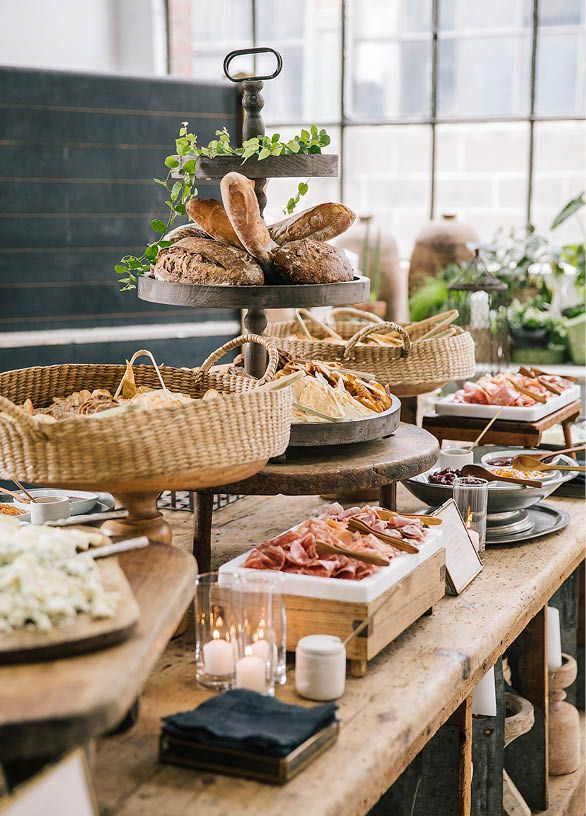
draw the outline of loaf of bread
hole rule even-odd
[[[245,248],[239,239],[231,223],[221,202],[214,199],[201,199],[193,197],[186,202],[186,210],[191,219],[206,233],[214,238],[225,242],[240,249]]]
[[[295,284],[329,283],[352,280],[354,275],[352,267],[343,251],[329,244],[310,239],[304,239],[290,243],[278,248],[273,255],[276,272],[284,282]]]
[[[272,251],[278,247],[272,240],[260,212],[259,206],[255,193],[253,181],[236,172],[230,172],[223,177],[220,186],[222,198],[227,215],[240,241],[244,247],[252,256],[256,258],[264,269],[268,270],[272,269]]]
[[[175,228],[164,235],[164,240],[168,240],[174,243],[184,238],[191,237],[210,240],[210,236],[200,228],[194,225],[187,224]]]
[[[322,241],[327,241],[345,232],[355,221],[355,213],[343,204],[337,203],[322,203],[273,224],[268,228],[271,238],[279,245],[307,238]]]
[[[178,241],[171,246],[160,250],[154,269],[154,278],[176,283],[219,285],[239,285],[248,286],[264,284],[264,274],[258,263],[244,251],[215,240],[188,237]]]

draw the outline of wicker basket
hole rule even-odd
[[[140,410],[65,419],[51,424],[41,424],[18,406],[30,397],[35,407],[48,406],[54,396],[65,396],[81,389],[106,388],[114,394],[125,372],[125,365],[60,365],[20,369],[0,374],[0,477],[47,484],[95,483],[147,479],[201,469],[226,467],[270,458],[282,454],[287,446],[290,432],[292,397],[290,388],[275,391],[258,387],[273,378],[278,361],[278,353],[274,345],[261,337],[253,335],[234,339],[210,356],[199,369],[134,366],[136,384],[161,388],[159,373],[167,388],[198,398],[211,387],[226,395],[221,399],[178,404],[151,411]],[[246,342],[260,343],[268,349],[269,365],[261,381],[209,369],[223,354]]]
[[[301,359],[318,359],[343,363],[355,369],[373,374],[379,382],[389,386],[396,395],[406,397],[431,391],[450,381],[472,377],[475,371],[474,343],[470,334],[459,327],[449,325],[454,318],[453,312],[406,326],[384,321],[374,315],[354,309],[333,309],[328,318],[328,324],[323,324],[306,311],[299,310],[295,321],[269,323],[267,334],[272,337],[280,348]],[[396,347],[359,345],[371,333],[395,333]],[[312,323],[311,339],[299,339],[291,335],[303,328],[306,320]]]

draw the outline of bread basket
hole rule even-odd
[[[187,474],[204,475],[207,468],[216,472],[256,461],[259,468],[271,457],[284,453],[290,434],[292,395],[290,389],[272,390],[260,387],[272,379],[278,362],[278,353],[274,344],[257,335],[239,337],[222,346],[197,369],[139,366],[133,368],[137,386],[161,387],[161,378],[167,388],[199,398],[211,387],[222,393],[222,398],[177,404],[155,410],[138,409],[65,419],[51,424],[40,423],[19,406],[29,397],[35,407],[49,406],[54,396],[65,396],[82,389],[106,388],[114,394],[126,370],[125,365],[58,365],[14,370],[0,374],[0,478],[16,477],[32,483],[59,485],[101,485],[114,491],[115,485],[144,484],[170,488]],[[211,370],[211,366],[225,353],[247,342],[259,343],[267,349],[269,360],[267,371],[261,380]]]
[[[385,321],[375,315],[355,309],[343,308],[332,310],[324,324],[306,310],[297,310],[296,320],[270,323],[266,332],[281,349],[300,359],[318,359],[343,363],[348,367],[373,374],[378,381],[390,387],[395,395],[405,397],[429,392],[450,381],[472,377],[475,371],[474,343],[470,334],[459,327],[451,325],[458,313],[453,311],[435,316],[419,323],[403,325]],[[386,335],[391,333],[394,346],[360,345],[371,334]],[[297,332],[305,335],[304,339],[294,336]]]

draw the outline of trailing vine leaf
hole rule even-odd
[[[586,205],[585,193],[583,192],[576,197],[567,202],[554,219],[550,227],[550,230],[554,230],[583,207]]]
[[[283,210],[283,214],[287,215],[291,215],[294,211],[302,196],[306,195],[309,188],[308,183],[309,179],[305,182],[300,182],[298,185],[297,192],[295,196],[288,199],[286,206]]]

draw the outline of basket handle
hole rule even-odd
[[[140,349],[135,352],[128,363],[132,367],[137,359],[142,356],[147,356],[152,362],[155,369],[163,391],[167,398],[171,398],[171,396],[162,377],[159,367],[152,353],[148,350],[144,349]],[[121,394],[125,373],[121,379],[117,389],[113,397],[116,398]]]
[[[365,326],[355,333],[348,341],[343,356],[344,361],[349,359],[352,348],[359,342],[370,334],[377,332],[383,329],[389,332],[393,331],[399,334],[403,342],[401,350],[401,357],[408,357],[411,347],[411,340],[408,334],[403,327],[396,323],[382,321],[382,322]]]
[[[268,365],[263,377],[256,381],[256,385],[259,386],[271,381],[276,373],[279,360],[279,352],[275,344],[266,338],[258,335],[241,335],[224,344],[210,355],[195,372],[196,382],[220,359],[227,353],[240,346],[247,343],[256,343],[264,347],[268,354]]]
[[[355,317],[359,318],[365,322],[368,322],[380,324],[385,322],[382,318],[372,313],[351,307],[340,307],[330,310],[326,316],[326,321],[330,321],[331,318],[346,316]]]
[[[319,319],[306,308],[299,308],[295,310],[295,317],[307,339],[314,342],[316,338],[313,338],[306,326],[305,320],[309,320],[321,328],[329,336],[336,340],[342,341],[342,337],[325,322],[320,321]]]
[[[38,436],[46,436],[45,431],[40,422],[38,422],[22,408],[10,400],[0,395],[0,414],[6,414],[21,424],[26,427],[27,431]]]

